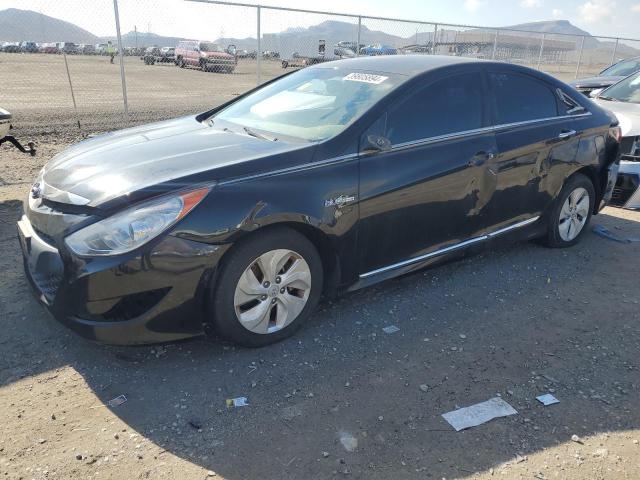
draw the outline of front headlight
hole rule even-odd
[[[90,225],[68,236],[65,240],[67,247],[80,256],[107,256],[116,255],[128,252],[146,243],[174,224],[183,217],[203,199],[210,190],[208,187],[184,193],[153,200],[123,211],[103,220]]]

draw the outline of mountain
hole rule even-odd
[[[0,11],[0,41],[18,42],[22,41],[49,42],[64,41],[78,43],[97,43],[100,39],[93,34],[71,23],[29,10],[11,8]]]
[[[553,20],[551,21],[543,21],[526,23],[505,27],[507,29],[522,30],[529,32],[544,33],[551,36],[551,38],[561,39],[562,36],[566,35],[585,36],[585,40],[584,47],[588,49],[593,48],[598,48],[601,42],[597,38],[593,37],[590,33],[572,24],[567,20]],[[528,35],[525,33],[517,33],[520,35]],[[554,37],[553,34],[561,34]]]
[[[173,47],[177,45],[179,41],[186,40],[186,38],[178,37],[163,36],[153,33],[148,33],[131,31],[121,36],[123,47],[151,46],[168,47]],[[102,37],[101,40],[105,42],[109,40],[115,43],[117,39],[114,37]]]
[[[264,33],[261,45],[262,50],[278,51],[283,58],[290,58],[294,51],[302,55],[317,55],[319,40],[325,40],[328,52],[338,41],[357,41],[357,24],[346,22],[329,20],[307,28],[293,27],[277,33]],[[364,44],[379,43],[397,46],[402,46],[413,42],[413,34],[409,39],[379,31],[369,29],[366,25],[362,25],[360,42]],[[224,45],[234,44],[238,49],[257,50],[257,42],[255,38],[218,38],[215,42]]]
[[[589,37],[593,36],[590,33],[575,26],[567,20],[553,20],[551,21],[543,21],[527,23],[504,27],[505,29],[524,30],[530,32],[535,32],[551,34],[568,34],[580,36],[584,35]]]

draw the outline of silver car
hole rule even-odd
[[[636,72],[614,85],[597,94],[594,98],[595,102],[614,113],[619,121],[622,137],[620,145],[620,167],[616,185],[610,204],[625,208],[640,209],[640,72]]]

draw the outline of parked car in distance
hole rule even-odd
[[[21,50],[24,52],[31,53],[36,53],[39,51],[38,46],[35,42],[29,41],[25,41],[20,43]]]
[[[57,45],[58,50],[60,53],[64,53],[68,55],[74,55],[80,53],[78,47],[75,43],[71,42],[58,42]]]
[[[96,52],[95,45],[91,44],[83,44],[81,47],[80,52],[84,55],[94,55]]]
[[[615,114],[619,122],[622,137],[620,145],[620,164],[618,178],[612,195],[611,204],[625,208],[634,209],[640,209],[640,71],[605,89],[595,96],[594,101],[601,106],[609,110]]]
[[[322,294],[363,288],[496,242],[541,238],[549,247],[567,247],[578,243],[590,220],[609,201],[615,180],[620,129],[614,116],[554,77],[525,67],[446,56],[404,55],[348,59],[318,65],[286,74],[207,112],[89,138],[54,157],[37,175],[18,227],[26,274],[42,303],[62,322],[88,338],[110,343],[128,344],[175,340],[208,332],[248,346],[263,346],[290,336],[310,317]]]
[[[212,71],[224,73],[232,73],[235,69],[237,62],[236,57],[226,52],[222,46],[211,42],[205,41],[187,40],[189,41],[181,41],[175,49],[175,63],[182,68],[189,66],[199,67],[204,71]]]
[[[160,50],[160,58],[157,60],[162,63],[175,63],[175,47],[162,47]]]
[[[244,49],[240,49],[242,50],[237,50],[236,53],[237,58],[242,59],[250,58],[250,54],[248,50]]]
[[[95,53],[99,55],[106,55],[107,53],[108,44],[106,43],[100,43],[95,45]]]
[[[12,43],[8,43],[8,44],[4,46],[2,51],[6,53],[21,53],[22,49],[19,44]]]
[[[398,52],[396,48],[391,46],[379,44],[369,45],[364,47],[360,49],[360,54],[369,56],[388,55],[396,55]]]
[[[144,52],[141,58],[146,65],[153,65],[160,56],[161,52],[159,47],[147,47]]]
[[[43,43],[40,47],[40,53],[51,54],[57,54],[60,52],[56,43]]]
[[[350,49],[342,47],[334,47],[334,56],[338,58],[352,58],[356,57],[356,55],[354,51]]]
[[[620,81],[625,77],[634,73],[640,70],[640,57],[635,57],[620,61],[605,69],[597,76],[579,79],[570,83],[572,86],[588,97],[592,92],[606,88]]]
[[[361,48],[366,47],[366,45],[351,41],[340,41],[335,44],[335,47],[340,48],[345,48],[355,52],[359,51]]]

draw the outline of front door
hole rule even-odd
[[[495,139],[486,112],[483,77],[475,65],[461,73],[441,79],[414,91],[392,107],[364,133],[361,143],[361,152],[370,140],[382,137],[383,150],[362,155],[360,162],[360,274],[366,276],[399,263],[410,261],[432,252],[466,241],[474,236],[480,227],[477,217],[482,205],[490,199],[483,198],[487,162],[496,151]]]

